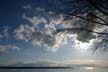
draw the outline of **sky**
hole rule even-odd
[[[56,11],[57,10],[53,8],[53,5],[57,4],[56,5],[56,6],[63,7],[63,6],[60,1],[56,0],[52,1],[48,0],[7,0],[0,0],[0,64],[1,66],[8,65],[13,65],[19,63],[24,63],[49,62],[63,63],[64,64],[77,63],[81,64],[82,63],[86,64],[87,63],[94,63],[98,64],[104,62],[106,62],[103,64],[106,64],[108,59],[107,57],[108,53],[106,52],[101,52],[99,51],[93,54],[91,50],[88,50],[92,45],[94,41],[94,39],[90,39],[89,42],[82,42],[75,38],[78,36],[75,34],[70,34],[62,33],[55,35],[54,35],[51,33],[58,29],[71,27],[71,25],[70,25],[72,21],[68,20],[69,21],[63,21],[64,17],[64,15],[62,14],[58,14],[58,15],[53,11]],[[51,7],[49,3],[53,3],[52,7]],[[76,20],[73,20],[73,24],[74,22]],[[81,38],[82,40],[84,39],[82,38]]]

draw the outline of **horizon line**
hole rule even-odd
[[[6,66],[8,67],[4,66],[2,67],[0,67],[0,69],[73,69],[73,67],[10,67]]]

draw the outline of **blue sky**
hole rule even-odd
[[[54,30],[66,27],[70,27],[70,21],[66,22],[67,21],[63,21],[64,15],[60,14],[56,15],[53,11],[54,10],[51,6],[51,8],[50,7],[48,3],[50,0],[9,0],[0,0],[0,63],[1,65],[5,65],[9,63],[11,64],[19,62],[32,61],[34,62],[39,61],[54,61],[80,60],[88,60],[89,63],[89,60],[103,60],[107,61],[107,57],[108,53],[102,53],[92,54],[92,51],[89,51],[82,47],[87,47],[88,45],[83,46],[83,43],[81,43],[82,48],[75,47],[78,46],[76,43],[77,42],[76,37],[73,33],[73,35],[71,38],[70,35],[65,35],[65,33],[61,34],[59,34],[56,36],[54,36],[50,33],[54,31]],[[53,3],[55,6],[55,2],[59,7],[60,5],[62,8],[62,4],[58,1],[55,0]],[[47,9],[51,9],[51,10],[52,11],[47,11]],[[90,44],[89,42],[88,44]],[[74,40],[75,39],[75,42]]]

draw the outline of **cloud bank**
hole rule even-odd
[[[86,20],[75,17],[72,17],[72,19],[69,19],[65,20],[65,17],[67,17],[63,14],[58,14],[58,15],[55,13],[51,11],[46,12],[46,11],[40,8],[36,8],[35,12],[36,11],[37,13],[37,11],[41,13],[38,15],[31,16],[31,17],[26,15],[26,13],[22,15],[22,18],[29,23],[25,24],[20,24],[17,28],[13,30],[14,35],[12,37],[16,39],[16,40],[20,40],[26,42],[30,42],[34,45],[37,45],[45,47],[48,51],[52,51],[54,52],[61,47],[61,45],[68,43],[67,40],[68,36],[72,41],[72,45],[75,47],[76,47],[82,42],[86,43],[90,43],[90,40],[94,39],[94,44],[98,43],[99,40],[97,40],[98,35],[94,33],[85,31],[77,30],[63,31],[55,35],[54,33],[53,35],[54,31],[55,31],[59,29],[72,28],[82,28],[90,30],[98,31],[103,32],[105,30],[106,30],[108,29],[103,26],[100,27],[100,25],[90,22],[86,21]],[[4,29],[4,35],[3,35],[1,33],[0,38],[3,38],[3,36],[7,37],[9,37],[8,27]],[[89,15],[85,13],[84,16],[87,16],[88,15],[88,18],[92,20],[96,20],[95,18]],[[4,49],[2,50],[2,45],[1,47],[1,51],[3,51],[4,51],[9,48],[13,48],[14,46],[13,47],[9,46],[4,47]],[[32,7],[29,5],[28,6],[24,6],[24,8],[29,9]],[[101,15],[100,13],[96,13],[99,15],[99,14]],[[15,48],[17,48],[16,46]],[[43,14],[45,15],[42,15]]]

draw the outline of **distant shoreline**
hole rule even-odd
[[[0,69],[73,69],[73,67],[0,67]]]

